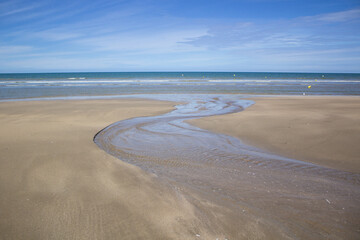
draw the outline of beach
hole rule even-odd
[[[263,97],[249,98],[255,101],[255,104],[244,111],[239,113],[224,115],[192,120],[190,122],[202,128],[240,138],[243,142],[287,157],[328,167],[346,171],[360,173],[360,150],[358,146],[360,142],[360,98],[353,96],[307,96],[303,97],[295,96],[282,96],[280,97]]]
[[[110,99],[106,100],[70,100],[0,102],[1,153],[0,164],[0,230],[2,239],[225,239],[342,239],[356,239],[359,235],[358,202],[357,198],[358,183],[353,183],[353,174],[347,179],[338,179],[337,171],[323,172],[317,168],[304,169],[301,164],[278,168],[264,167],[255,160],[245,158],[243,166],[233,162],[197,163],[194,155],[195,166],[173,156],[170,161],[159,164],[155,158],[142,152],[142,160],[148,161],[165,170],[164,174],[160,171],[147,171],[118,159],[99,148],[93,141],[94,136],[105,127],[118,121],[140,117],[161,115],[174,109],[174,102],[134,99]],[[356,159],[359,125],[359,97],[271,97],[267,98],[252,98],[256,103],[244,111],[232,114],[216,116],[189,121],[203,128],[238,137],[245,142],[290,157],[356,173],[359,169]],[[301,147],[308,147],[298,143],[304,141],[304,137],[311,143],[323,137],[327,139],[346,134],[346,144],[339,145],[342,158],[329,158],[337,151],[333,142],[318,149],[324,153],[318,156],[314,150],[306,155],[290,155]],[[298,174],[298,167],[304,176],[298,176],[296,180],[287,182],[288,177]],[[303,124],[312,130],[304,130]],[[284,137],[287,143],[282,149]],[[320,184],[311,188],[311,183]]]
[[[155,177],[142,171],[138,168],[125,163],[109,155],[97,147],[93,142],[94,135],[103,128],[112,123],[127,118],[160,114],[170,111],[173,107],[174,103],[144,100],[105,100],[65,101],[37,101],[0,103],[1,134],[0,145],[1,150],[0,165],[0,239],[184,239],[194,235],[194,229],[198,227],[192,210],[184,199],[179,196],[169,187],[157,181]]]
[[[46,1],[0,0],[0,240],[345,240],[360,240],[360,0],[321,0],[307,1],[295,0],[189,1],[120,1],[112,0]]]

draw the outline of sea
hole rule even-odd
[[[290,73],[268,72],[150,72],[74,72],[70,73],[6,73],[0,74],[0,100],[15,99],[21,99],[45,97],[95,96],[146,94],[235,94],[280,95],[360,95],[360,73]]]

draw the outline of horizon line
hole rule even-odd
[[[87,71],[89,72],[83,71],[72,71],[66,72],[58,71],[50,72],[52,71],[48,72],[0,72],[0,74],[61,74],[82,73],[292,73],[297,74],[295,73],[304,74],[360,74],[360,72],[312,72],[284,71]]]

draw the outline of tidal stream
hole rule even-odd
[[[244,144],[237,138],[215,133],[195,127],[185,122],[186,120],[241,111],[255,103],[233,95],[148,95],[142,97],[180,102],[172,112],[158,116],[133,118],[115,123],[100,131],[94,138],[95,143],[102,149],[121,160],[137,166],[148,172],[152,173],[189,196],[190,202],[193,195],[198,205],[205,201],[207,205],[215,205],[224,210],[223,217],[219,217],[218,221],[232,221],[234,226],[222,227],[224,231],[229,231],[230,236],[237,238],[256,237],[292,239],[360,239],[360,174],[335,170],[275,155]],[[213,216],[211,212],[204,215]]]

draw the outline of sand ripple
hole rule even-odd
[[[193,97],[189,103],[180,105],[172,112],[161,116],[136,118],[117,122],[104,129],[95,136],[94,140],[99,147],[122,160],[140,167],[144,170],[156,174],[161,179],[182,190],[204,213],[209,219],[219,207],[224,214],[221,218],[217,213],[219,224],[228,225],[224,228],[233,238],[241,237],[239,228],[248,228],[258,232],[257,238],[270,229],[285,238],[316,239],[322,238],[331,239],[353,239],[360,238],[359,228],[360,224],[360,174],[335,170],[274,155],[244,144],[239,140],[229,136],[214,133],[186,124],[185,120],[221,114],[226,114],[240,111],[250,104],[250,101],[237,99],[233,96],[212,97],[208,96]],[[218,207],[205,207],[204,202],[213,204]]]

